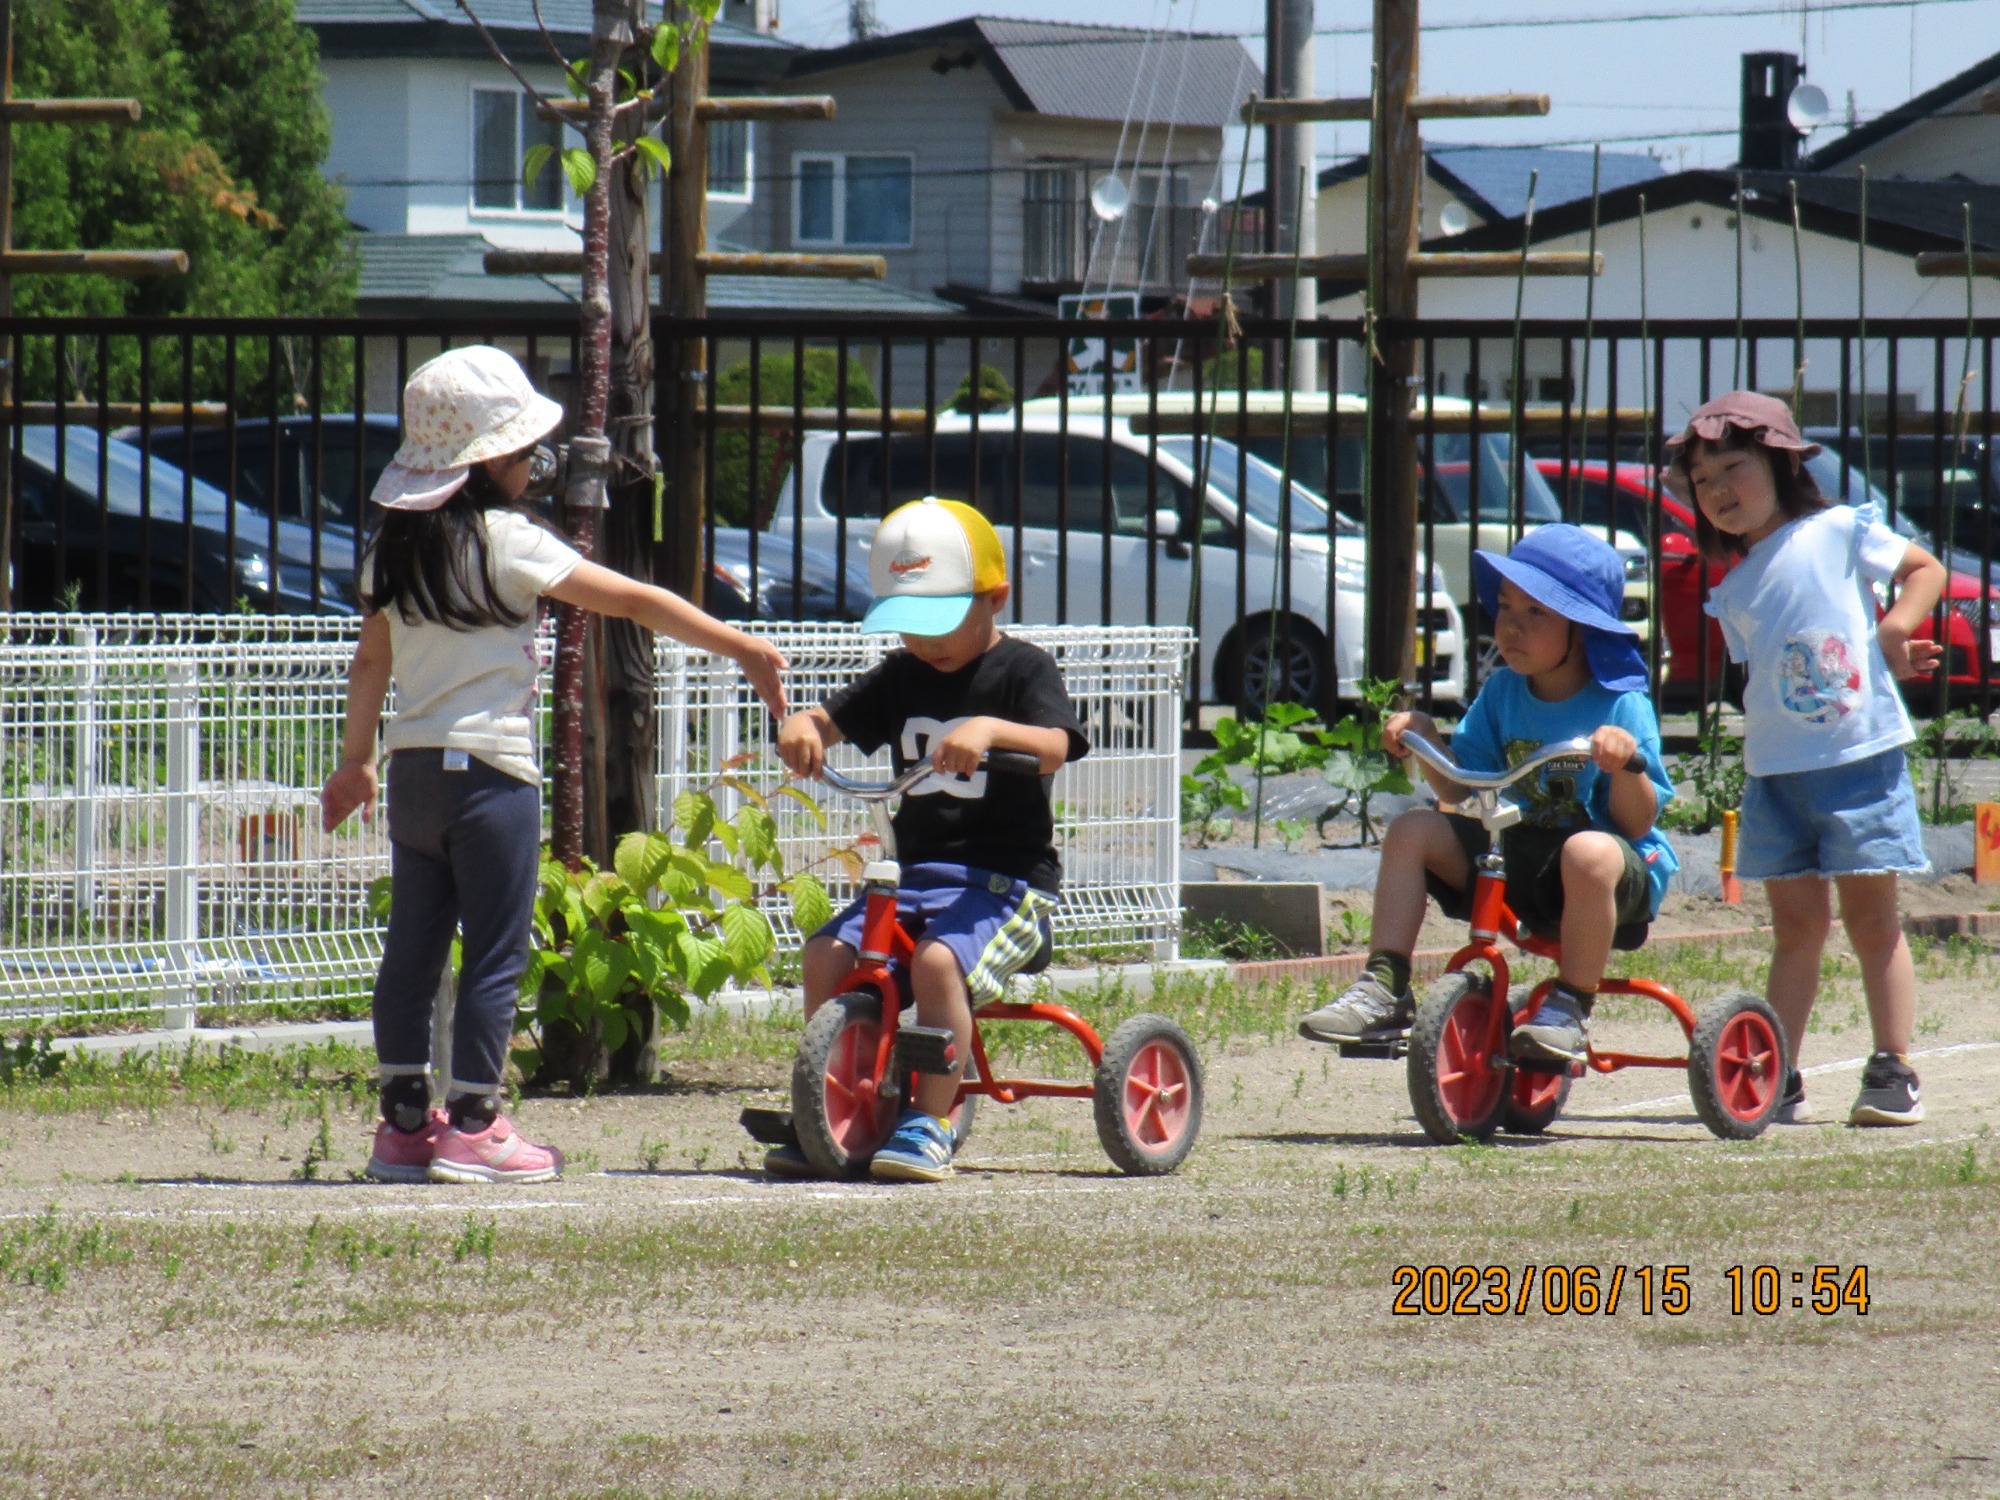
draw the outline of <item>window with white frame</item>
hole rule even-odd
[[[748,202],[753,196],[754,155],[751,122],[742,120],[716,120],[708,125],[708,193],[711,197]]]
[[[479,210],[527,212],[560,212],[563,206],[563,175],[560,161],[551,158],[532,182],[522,182],[526,153],[540,143],[560,150],[562,126],[538,118],[534,99],[520,90],[479,88],[472,91],[472,206]]]
[[[905,154],[796,155],[795,159],[794,243],[801,246],[838,246],[880,248],[908,248],[913,242],[913,156]]]

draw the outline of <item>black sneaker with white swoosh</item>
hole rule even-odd
[[[1915,1124],[1925,1119],[1918,1075],[1904,1058],[1892,1052],[1875,1052],[1863,1068],[1860,1091],[1850,1115],[1849,1124],[1857,1126],[1899,1126]]]

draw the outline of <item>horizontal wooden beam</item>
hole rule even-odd
[[[0,252],[0,275],[95,274],[131,279],[151,276],[186,274],[189,264],[186,252],[177,249],[154,251],[72,251],[16,250]]]
[[[1365,122],[1373,119],[1373,101],[1366,96],[1298,99],[1254,99],[1246,101],[1239,112],[1246,124],[1273,125],[1321,122]],[[1418,97],[1410,102],[1410,115],[1416,120],[1546,116],[1552,105],[1546,93]]]
[[[703,275],[754,275],[856,280],[883,280],[886,275],[886,263],[881,256],[867,255],[838,256],[831,255],[700,252],[696,257],[696,270]],[[488,275],[581,276],[582,252],[578,251],[489,250],[482,259]],[[649,270],[657,275],[662,269],[656,256]]]
[[[171,402],[136,403],[123,401],[100,404],[80,398],[62,404],[62,420],[66,426],[88,427],[122,425],[146,421],[163,424],[219,425],[227,421],[228,409],[224,402],[177,403]],[[23,425],[52,425],[58,420],[58,406],[51,401],[22,401],[18,408]],[[0,427],[11,426],[17,408],[12,403],[0,402]],[[172,459],[172,454],[161,450],[156,456]]]
[[[835,430],[845,426],[846,430],[857,433],[879,432],[883,425],[883,411],[879,408],[849,407],[844,414],[836,407],[805,407],[762,405],[756,408],[760,430],[766,432],[790,430],[796,427],[811,430]],[[713,409],[711,426],[719,430],[742,430],[749,428],[752,409],[749,405],[719,405]],[[892,432],[922,432],[930,425],[922,408],[891,408],[888,413],[888,426]]]
[[[1240,415],[1232,409],[1230,389],[1224,386],[1214,420],[1215,435],[1226,440],[1238,436],[1270,438],[1283,436],[1283,412],[1271,410],[1251,411]],[[1128,420],[1134,434],[1185,435],[1209,433],[1211,420],[1209,412],[1160,412],[1156,420],[1147,412],[1134,412]],[[1412,412],[1412,427],[1421,432],[1427,422],[1437,433],[1464,434],[1472,428],[1471,412],[1464,408],[1438,412],[1427,419],[1421,405]],[[1560,407],[1535,406],[1522,408],[1522,431],[1538,435],[1560,432],[1564,419]],[[1512,410],[1504,405],[1484,405],[1479,412],[1481,432],[1498,435],[1510,430]],[[1293,437],[1323,434],[1327,425],[1324,411],[1294,412],[1292,422]],[[1641,408],[1620,408],[1616,414],[1618,427],[1627,431],[1647,432],[1649,414]],[[1367,418],[1360,412],[1345,412],[1338,419],[1348,434],[1362,436]],[[1607,429],[1611,415],[1606,409],[1593,409],[1587,417],[1593,430]],[[1582,422],[1584,413],[1573,409],[1568,418],[1573,428]]]
[[[141,119],[141,106],[139,100],[125,98],[26,99],[16,98],[0,102],[0,118],[10,122],[33,123],[131,123]]]
[[[1243,282],[1285,279],[1296,273],[1302,278],[1363,281],[1367,278],[1366,256],[1352,253],[1304,257],[1296,262],[1290,254],[1237,254],[1229,270],[1234,280]],[[1411,258],[1412,268],[1418,276],[1513,276],[1523,268],[1520,252],[1420,252]],[[1603,266],[1602,251],[1593,259],[1588,252],[1529,252],[1526,270],[1530,277],[1601,274]],[[1224,274],[1226,258],[1219,254],[1199,254],[1186,257],[1186,273],[1193,277],[1218,278]]]
[[[1962,252],[1920,252],[1916,258],[1915,267],[1917,274],[1924,277],[1964,277],[1967,273],[1967,256]],[[2000,276],[2000,252],[1974,252],[1971,258],[1971,273],[1977,276]]]
[[[751,96],[704,97],[696,105],[696,118],[704,122],[738,120],[753,121],[796,120],[829,121],[836,118],[836,99],[832,96]]]

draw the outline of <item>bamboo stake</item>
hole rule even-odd
[[[1589,427],[1595,279],[1594,275],[1587,283],[1583,357],[1581,377],[1582,408],[1577,453],[1579,465],[1588,459],[1588,433]],[[1593,264],[1597,258],[1601,177],[1601,142],[1593,146],[1593,164],[1588,251]],[[1616,454],[1607,451],[1607,495],[1615,491]],[[1615,523],[1611,507],[1606,507],[1607,541]],[[1582,486],[1580,473],[1576,478],[1576,491],[1580,501]],[[1570,494],[1563,496],[1565,512],[1569,510]]]
[[[1525,268],[1518,278],[1512,342],[1512,377],[1508,496],[1510,547],[1517,541],[1522,527],[1521,504],[1521,487],[1524,480],[1520,413],[1524,400],[1524,344],[1522,333],[1526,275]],[[1532,242],[1532,230],[1538,181],[1538,168],[1530,173],[1523,232],[1523,259],[1525,264],[1527,245]]]
[[[1735,324],[1731,389],[1741,389],[1744,357],[1744,181],[1742,172],[1735,175],[1734,203],[1735,259],[1734,275],[1735,287]]]
[[[1795,306],[1796,324],[1794,358],[1794,378],[1792,387],[1791,404],[1795,419],[1798,415],[1803,389],[1803,378],[1806,366],[1804,329],[1803,284],[1803,271],[1800,215],[1796,177],[1788,181],[1790,193],[1790,209],[1795,268]]]

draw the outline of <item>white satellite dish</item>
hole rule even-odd
[[[1093,212],[1102,221],[1113,222],[1122,218],[1128,209],[1130,201],[1130,191],[1124,182],[1115,175],[1106,175],[1098,180],[1093,186],[1090,193],[1090,201]]]
[[[1792,90],[1787,101],[1787,117],[1792,126],[1802,134],[1807,134],[1827,120],[1832,112],[1826,93],[1820,88],[1812,83],[1801,83]]]
[[[1200,205],[1200,211],[1205,216],[1212,216],[1219,210],[1219,205],[1216,199],[1211,196],[1203,199]]]
[[[1441,210],[1439,216],[1439,227],[1444,235],[1455,236],[1464,233],[1470,226],[1470,215],[1462,204],[1454,201],[1446,204]]]

